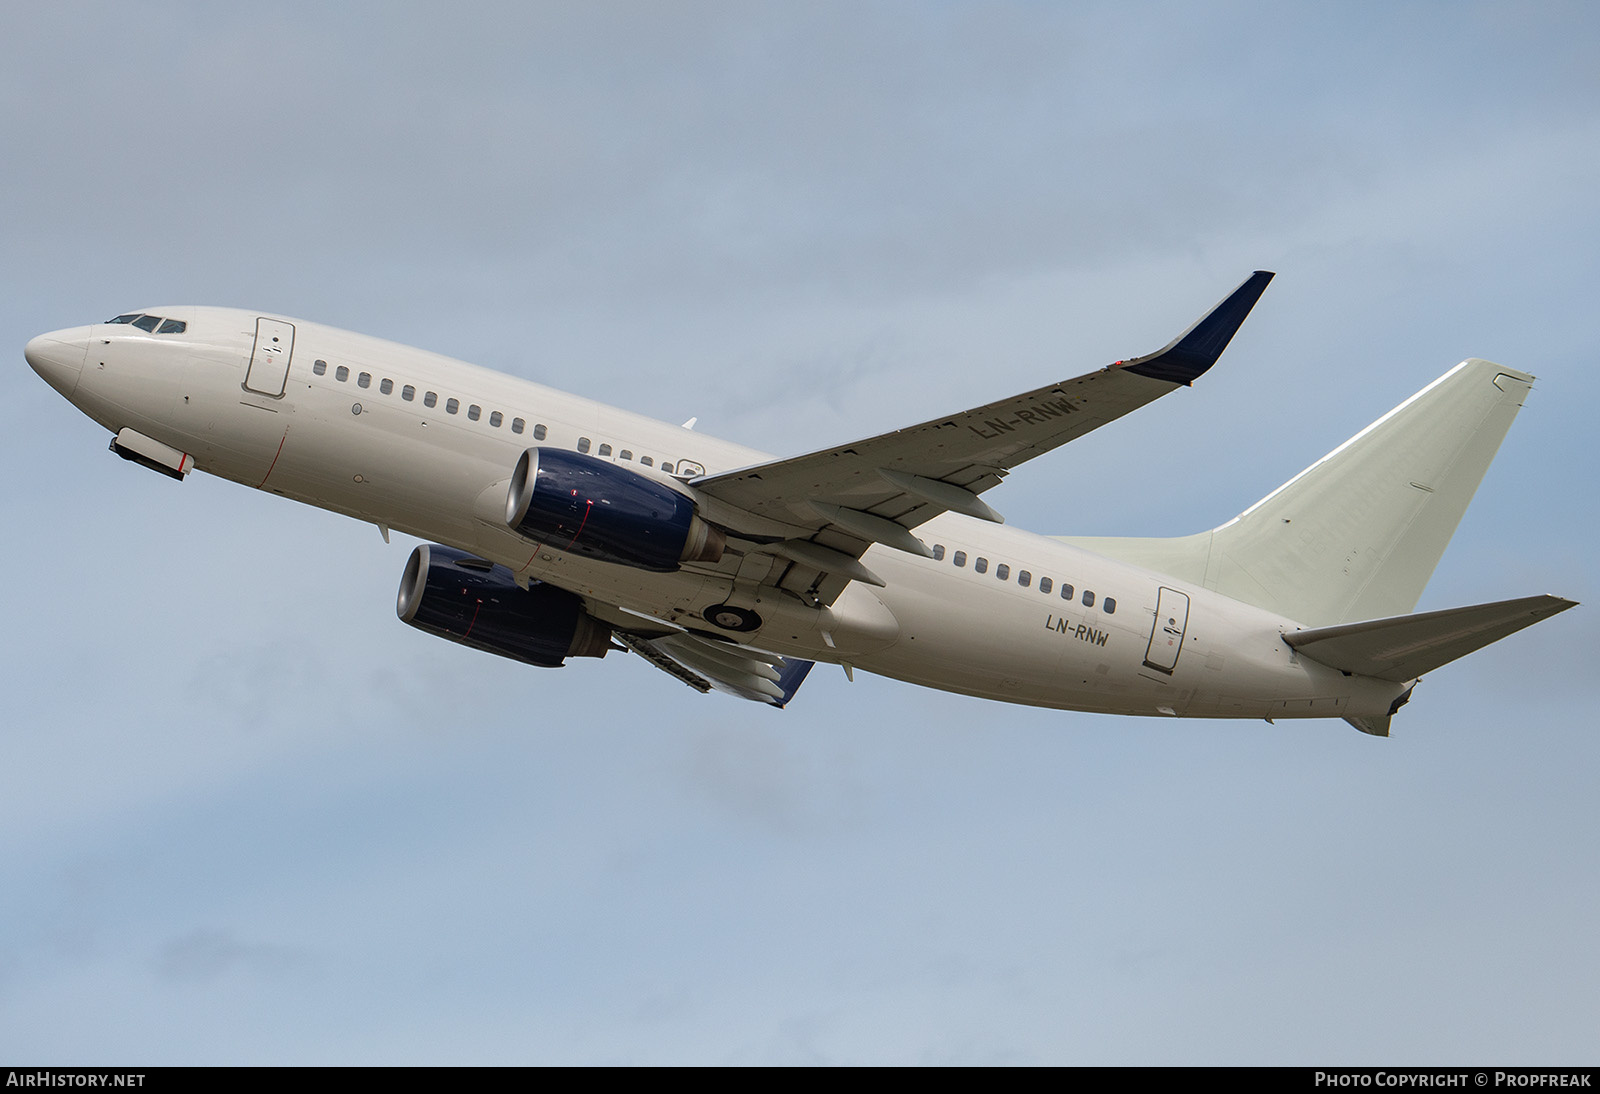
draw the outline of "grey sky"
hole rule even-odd
[[[1223,521],[1466,356],[1488,356],[1541,377],[1422,602],[1426,609],[1549,591],[1592,602],[1600,159],[1600,21],[1591,5],[854,4],[153,6],[12,4],[0,12],[1,317],[15,354],[0,380],[9,444],[4,723],[0,736],[0,1056],[44,1062],[1569,1062],[1591,1059],[1600,1010],[1591,652],[1598,636],[1588,604],[1428,678],[1382,742],[1343,725],[1119,719],[1002,707],[820,667],[786,712],[693,693],[626,656],[544,673],[460,649],[400,626],[391,609],[407,547],[358,524],[198,475],[180,486],[110,457],[104,436],[25,367],[20,348],[32,334],[166,302],[254,306],[417,344],[784,454],[893,428],[1158,348],[1257,267],[1280,273],[1229,352],[1201,384],[1025,468],[989,498],[1015,524],[1048,533],[1178,534]]]

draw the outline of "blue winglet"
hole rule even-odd
[[[783,695],[781,700],[769,698],[767,701],[772,705],[781,709],[792,699],[813,666],[814,662],[792,658],[785,658],[783,668],[776,683]]]
[[[1275,274],[1268,271],[1256,271],[1221,303],[1166,347],[1154,354],[1121,363],[1120,367],[1135,374],[1176,384],[1190,384],[1214,365]]]

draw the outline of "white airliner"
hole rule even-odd
[[[1341,717],[1368,734],[1384,735],[1421,675],[1574,604],[1543,595],[1423,614],[1410,614],[1534,379],[1482,359],[1468,359],[1249,509],[1212,530],[1174,539],[1049,537],[1012,529],[979,497],[1019,465],[1196,380],[1214,364],[1273,276],[1259,271],[1161,352],[900,430],[782,460],[675,426],[420,350],[278,315],[209,307],[161,307],[33,338],[24,351],[31,366],[74,405],[113,433],[112,452],[180,480],[195,468],[433,542],[414,549],[402,576],[397,608],[403,621],[443,638],[538,666],[626,648],[691,686],[784,706],[817,660],[988,699],[1075,710],[1145,715],[1272,718]]]

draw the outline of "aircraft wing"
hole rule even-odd
[[[794,696],[812,667],[813,662],[780,656],[733,643],[717,641],[683,632],[656,637],[619,633],[615,636],[630,650],[674,677],[703,693],[713,688],[744,698],[781,708]]]
[[[852,573],[849,564],[875,542],[926,555],[928,548],[908,531],[948,510],[998,522],[1001,518],[976,496],[999,483],[1011,468],[1085,434],[1195,380],[1215,363],[1274,275],[1258,270],[1206,315],[1162,350],[1006,399],[849,444],[692,480],[695,490],[746,513],[805,531],[773,551],[799,569],[881,584],[858,564]],[[801,591],[788,577],[781,583]]]

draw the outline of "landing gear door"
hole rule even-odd
[[[285,393],[287,376],[291,361],[294,338],[294,325],[282,321],[258,317],[255,341],[248,371],[243,385],[246,390],[273,397],[280,397]]]
[[[1181,651],[1187,624],[1189,598],[1187,594],[1163,586],[1158,592],[1158,601],[1152,633],[1144,661],[1145,666],[1167,674],[1172,674]]]

